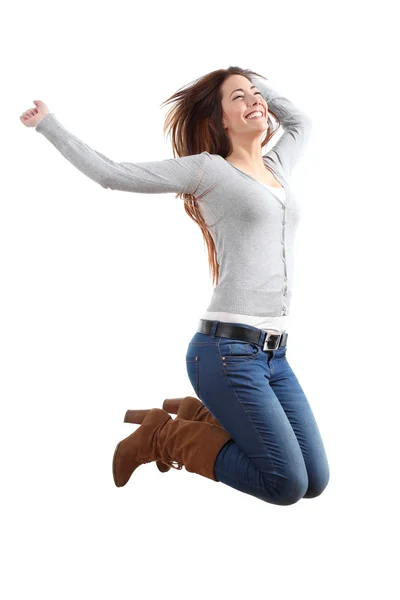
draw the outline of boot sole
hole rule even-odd
[[[119,446],[121,445],[122,441],[117,444],[117,445],[114,452],[112,464],[112,469],[114,482],[117,488],[118,487],[124,487],[119,485],[116,479],[116,469],[115,471],[116,463],[116,458],[118,451]]]

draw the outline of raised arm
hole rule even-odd
[[[105,188],[116,190],[143,193],[193,193],[200,179],[206,157],[204,153],[173,159],[167,159],[159,161],[130,163],[126,162],[115,162],[90,147],[67,130],[56,118],[53,113],[48,113],[39,123],[35,130],[45,136],[70,163],[91,179]]]
[[[290,177],[297,163],[303,154],[310,136],[312,126],[312,122],[310,118],[298,108],[287,98],[281,94],[269,85],[268,81],[257,76],[251,76],[252,84],[256,85],[266,100],[270,109],[279,119],[284,131],[280,138],[271,149],[264,156],[264,161],[271,160],[276,167]]]

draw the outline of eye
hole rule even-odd
[[[241,96],[237,96],[232,100],[236,100],[238,98],[242,98],[245,96],[239,95]],[[263,95],[260,93],[262,92],[256,92],[255,96],[257,94]]]

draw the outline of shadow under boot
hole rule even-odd
[[[126,485],[135,469],[142,464],[160,459],[163,463],[179,470],[184,466],[187,471],[195,473],[216,481],[214,470],[215,461],[221,449],[231,438],[230,434],[220,426],[205,422],[184,420],[177,416],[174,420],[165,409],[154,408],[149,410],[143,419],[140,427],[133,433],[118,444],[114,452],[113,463],[113,475],[115,484],[118,488]],[[178,466],[174,466],[174,462],[178,463]]]

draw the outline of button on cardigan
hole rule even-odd
[[[282,190],[275,190],[245,173],[219,155],[205,152],[184,157],[142,162],[116,162],[87,145],[63,126],[53,113],[47,114],[36,127],[36,131],[46,137],[69,162],[103,188],[143,194],[178,193],[182,192],[194,195],[215,244],[219,266],[219,283],[214,288],[205,314],[217,313],[231,316],[231,321],[253,324],[261,328],[285,329],[291,305],[294,267],[294,240],[301,213],[300,205],[290,184],[290,178],[307,145],[311,129],[311,121],[309,117],[261,78],[253,76],[252,80],[267,102],[269,108],[280,120],[283,130],[281,137],[263,157],[264,164],[284,188],[285,202],[282,198]]]

